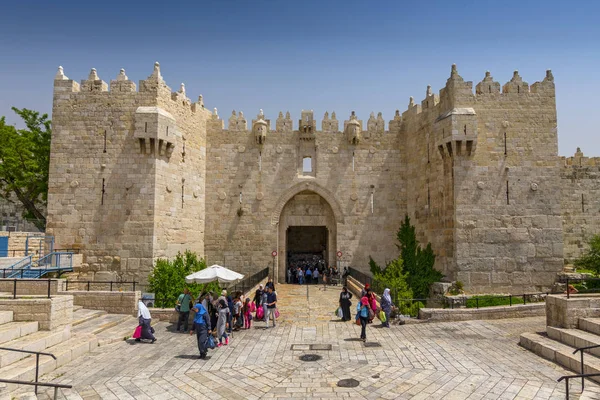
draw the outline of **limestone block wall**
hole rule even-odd
[[[80,306],[86,309],[100,310],[115,314],[124,314],[137,316],[138,306],[138,301],[141,297],[141,291],[120,292],[102,291],[74,291],[70,290],[67,292],[61,292],[60,295],[69,295],[73,300],[73,305]]]
[[[139,91],[123,70],[110,84],[110,90],[93,69],[88,79],[78,84],[65,76],[61,67],[54,81],[53,128],[50,170],[47,233],[55,236],[57,247],[80,248],[84,256],[82,272],[110,272],[116,280],[134,280],[144,283],[157,257],[170,257],[187,247],[202,254],[204,205],[203,198],[205,168],[203,157],[205,136],[202,125],[208,114],[200,103],[193,104],[181,94],[173,94],[163,80],[157,63],[151,76],[141,81]],[[180,210],[182,179],[187,179],[187,210]],[[183,164],[183,153],[189,153],[187,164]]]
[[[73,296],[56,296],[51,298],[26,298],[18,299],[0,298],[0,309],[9,311],[13,311],[13,321],[17,322],[22,321],[37,321],[40,330],[53,330],[62,327],[67,327],[66,333],[70,336],[70,327],[72,320]]]
[[[579,148],[573,157],[561,157],[561,168],[560,172],[562,191],[561,204],[563,224],[564,246],[564,254],[565,262],[570,263],[580,256],[587,248],[587,242],[594,234],[600,234],[600,158],[585,157]]]
[[[280,116],[276,125],[281,129],[267,132],[263,143],[258,145],[254,132],[238,128],[239,118],[233,115],[228,124],[236,130],[223,130],[223,121],[214,116],[208,125],[206,200],[206,226],[205,249],[208,263],[221,263],[231,268],[250,274],[272,264],[271,251],[279,250],[278,271],[280,279],[284,279],[285,258],[284,251],[286,222],[279,219],[287,203],[300,193],[320,195],[330,207],[335,219],[336,243],[330,243],[328,262],[336,263],[335,250],[343,251],[342,264],[366,270],[369,254],[381,263],[396,256],[395,235],[404,212],[402,169],[399,135],[389,132],[375,133],[353,145],[343,131],[305,131],[293,130],[292,118]],[[312,171],[303,174],[302,165],[303,157],[311,157]],[[326,224],[321,215],[315,214],[313,224]],[[324,127],[332,127],[331,119],[324,119]],[[307,204],[306,217],[311,217],[311,205]],[[311,122],[307,126],[317,126],[310,113]],[[371,192],[374,200],[371,206]]]
[[[28,295],[26,296],[35,295],[39,295],[43,296],[48,294],[48,279],[17,279],[16,291],[18,296]],[[52,296],[65,290],[66,282],[64,279],[50,279],[50,293]],[[9,293],[13,294],[14,286],[14,279],[0,279],[0,292]]]
[[[25,250],[28,246],[28,254],[32,254],[36,255],[47,250],[46,245],[42,242],[40,245],[40,240],[33,238],[35,236],[39,237],[44,234],[37,232],[28,232],[24,231],[12,232],[0,231],[0,237],[9,237],[8,242],[9,257],[21,257],[25,256]],[[27,238],[28,236],[31,237],[28,243]]]

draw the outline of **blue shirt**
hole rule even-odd
[[[202,325],[207,323],[206,322],[204,315],[207,315],[207,311],[201,303],[194,304],[194,308],[198,310],[199,311],[195,313],[194,319],[194,324],[198,324]]]
[[[276,294],[273,292],[267,294],[267,304],[269,304],[267,307],[268,308],[274,308],[277,306],[274,304],[270,305],[271,302],[272,303],[277,301],[277,299]]]

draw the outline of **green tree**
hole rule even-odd
[[[182,292],[185,286],[189,288],[193,298],[196,298],[202,291],[211,291],[218,293],[220,289],[217,281],[207,284],[186,284],[185,279],[186,276],[206,268],[206,264],[204,259],[199,259],[195,253],[187,251],[184,254],[178,253],[176,257],[171,261],[164,259],[158,259],[152,273],[148,278],[149,284],[149,291],[155,294],[156,304],[162,307],[174,307],[178,297]]]
[[[393,303],[398,307],[400,313],[416,316],[419,307],[423,307],[422,303],[414,302],[409,299],[413,299],[413,292],[409,286],[407,281],[408,275],[404,270],[403,265],[403,261],[400,257],[387,263],[385,269],[382,269],[370,256],[369,261],[370,268],[373,278],[373,290],[377,293],[382,294],[385,289],[389,287],[391,294]]]
[[[47,114],[40,115],[38,112],[26,109],[20,109],[13,107],[12,110],[22,118],[26,128],[18,130],[13,125],[7,125],[4,117],[0,117],[0,193],[4,198],[9,199],[14,195],[24,207],[23,217],[34,220],[35,225],[41,229],[45,229],[46,219],[43,211],[47,203],[49,163],[50,158],[51,124]]]
[[[444,275],[434,268],[435,260],[435,255],[431,247],[431,244],[427,244],[426,248],[422,249],[417,240],[415,227],[410,224],[410,219],[407,214],[397,234],[397,238],[400,243],[398,247],[401,253],[400,257],[403,261],[404,269],[407,274],[407,282],[416,298],[427,298],[431,284],[440,280]]]
[[[593,235],[588,242],[589,248],[582,256],[574,261],[575,266],[592,271],[596,276],[600,275],[600,235]]]

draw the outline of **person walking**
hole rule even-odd
[[[268,293],[268,289],[265,289],[263,292],[262,297],[261,306],[263,309],[263,320],[266,321],[267,321],[267,311],[268,311],[267,307]]]
[[[151,340],[151,343],[155,343],[156,339],[153,334],[155,329],[151,327],[151,315],[148,309],[141,299],[140,299],[138,303],[138,315],[139,325],[142,327],[141,332],[141,337],[134,340],[140,343],[141,339]]]
[[[212,334],[209,315],[207,311],[202,304],[199,302],[194,305],[192,309],[195,313],[194,320],[194,329],[189,332],[191,336],[195,331],[197,338],[197,343],[200,354],[200,359],[205,359],[207,354],[207,348],[206,346],[209,333]]]
[[[246,299],[245,303],[243,307],[244,321],[244,329],[248,330],[252,327],[251,326],[252,315],[256,309],[255,306],[254,302],[250,302],[250,298],[246,298]]]
[[[385,315],[385,322],[382,322],[382,326],[385,327],[390,327],[389,320],[392,308],[392,301],[389,288],[386,288],[381,298],[380,305]]]
[[[266,326],[268,329],[269,319],[270,318],[272,318],[273,322],[273,327],[277,326],[276,325],[276,318],[275,313],[276,309],[277,297],[274,291],[270,288],[268,288],[266,306],[267,304],[267,309],[268,313],[265,318]]]
[[[263,286],[261,283],[258,288],[255,292],[255,294],[253,300],[255,304],[256,308],[260,307],[262,303],[262,299],[264,291]]]
[[[270,288],[271,288],[274,293],[276,291],[274,283],[272,278],[270,277],[269,276],[268,281],[265,286],[267,289]]]
[[[233,313],[234,317],[234,331],[236,331],[240,330],[243,326],[243,315],[242,311],[243,305],[240,297],[241,297],[239,292],[237,292],[235,298],[233,302],[234,304],[234,309]]]
[[[314,284],[318,284],[319,278],[319,270],[316,266],[313,272],[313,282]]]
[[[344,286],[341,293],[340,294],[339,305],[342,310],[343,318],[342,316],[342,321],[347,321],[351,320],[351,313],[350,311],[352,294],[348,291],[346,286]]]
[[[223,344],[223,339],[225,339],[225,345],[229,345],[229,340],[228,335],[226,331],[228,326],[229,316],[230,311],[225,300],[220,300],[217,307],[218,309],[218,316],[216,328],[217,335],[219,339],[218,347],[221,347]]]
[[[192,299],[188,288],[184,288],[183,293],[179,295],[176,303],[178,309],[179,317],[177,325],[177,332],[179,332],[182,324],[183,324],[183,332],[188,332],[188,324],[189,318],[190,308],[192,304]]]
[[[366,328],[369,317],[369,309],[370,305],[369,300],[366,296],[361,298],[361,301],[357,305],[357,311],[361,326],[361,334],[360,339],[364,342],[366,342]]]
[[[308,268],[307,269],[305,275],[306,284],[312,284],[312,272],[310,267]]]

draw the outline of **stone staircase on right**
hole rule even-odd
[[[581,352],[575,350],[582,347],[599,346],[585,351],[583,365],[583,374],[600,374],[600,295],[587,294],[585,295],[570,295],[570,299],[565,295],[549,295],[546,300],[546,315],[547,323],[546,332],[528,333],[520,335],[520,345],[542,357],[573,371],[573,375],[582,373]],[[600,389],[587,379],[586,384],[586,389],[581,395],[580,399],[600,399]],[[572,384],[580,385],[581,379],[572,379]],[[600,384],[600,376],[591,379]]]

